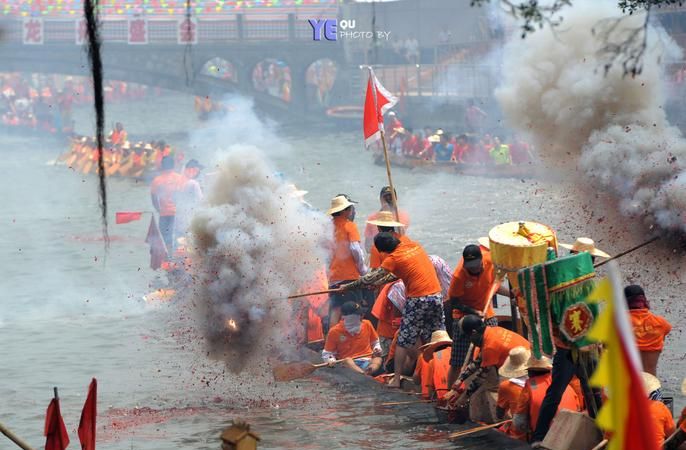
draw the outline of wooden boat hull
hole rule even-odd
[[[386,411],[407,417],[411,421],[425,425],[432,425],[443,430],[451,432],[469,429],[480,425],[469,421],[463,424],[450,424],[443,420],[442,411],[437,411],[433,403],[420,403],[404,405],[400,407],[385,407],[379,404],[385,402],[406,401],[418,398],[401,391],[389,388],[371,378],[342,367],[331,368],[324,368],[315,372],[315,376],[324,380],[328,381],[338,389],[350,389],[369,399],[374,399],[374,408],[382,408]],[[478,448],[496,448],[504,450],[526,450],[531,448],[528,444],[511,438],[504,434],[494,430],[486,430],[470,438],[472,443],[478,438]],[[319,354],[309,350],[303,350],[306,358],[315,363],[322,362]]]
[[[390,161],[392,166],[410,169],[435,172],[452,173],[465,176],[469,176],[493,178],[531,178],[535,176],[536,166],[532,165],[479,165],[457,164],[453,162],[435,162],[430,160],[410,158],[397,155],[389,155]],[[383,154],[376,153],[374,157],[375,164],[385,166]]]

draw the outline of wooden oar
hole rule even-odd
[[[286,298],[291,299],[292,299],[305,297],[313,295],[327,294],[328,293],[339,292],[343,290],[344,289],[338,288],[334,288],[336,289],[330,289],[321,291],[306,293],[293,295]]]
[[[512,418],[508,420],[503,421],[496,423],[477,427],[453,433],[448,436],[449,439],[453,439],[458,438],[475,433],[498,427],[504,424],[512,422]]]
[[[290,381],[308,376],[319,368],[325,367],[330,364],[326,362],[318,364],[313,364],[309,362],[294,362],[280,365],[273,368],[273,374],[275,381]],[[372,353],[360,355],[354,358],[360,358],[372,356]],[[346,359],[341,359],[334,361],[334,365],[346,360]]]
[[[409,400],[411,401],[407,401],[389,402],[381,403],[381,406],[389,406],[406,405],[410,404],[427,403],[431,403],[434,401],[430,400]]]
[[[1,423],[0,424],[0,432],[3,434],[14,443],[19,447],[24,450],[33,450],[33,448],[16,435],[14,433]]]
[[[608,443],[609,442],[608,439],[604,439],[596,446],[591,450],[600,450],[604,448]]]

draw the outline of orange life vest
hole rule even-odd
[[[529,421],[531,429],[535,431],[543,400],[548,388],[552,382],[552,372],[532,377],[527,380],[527,384],[531,391],[531,395],[529,405]],[[573,389],[567,385],[557,410],[566,409],[573,411],[579,411],[579,403]]]

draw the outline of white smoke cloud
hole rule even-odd
[[[332,235],[330,220],[324,215],[308,208],[292,195],[292,190],[275,171],[260,148],[254,145],[234,144],[256,135],[264,142],[273,141],[271,131],[260,122],[249,109],[242,112],[243,121],[232,114],[229,120],[253,125],[252,129],[235,128],[233,133],[226,130],[215,135],[215,145],[227,149],[214,177],[213,185],[206,196],[206,204],[197,209],[191,225],[195,280],[191,296],[199,318],[197,322],[209,345],[209,350],[214,357],[226,360],[231,370],[238,372],[250,363],[263,361],[277,349],[284,349],[284,339],[297,327],[292,321],[292,305],[285,299],[289,295],[300,292],[315,280],[317,272],[325,265],[329,239]],[[244,137],[239,140],[234,132]]]
[[[563,13],[564,20],[554,33],[547,29],[534,32],[523,39],[514,36],[505,48],[503,84],[495,93],[510,126],[530,135],[544,159],[555,164],[577,163],[594,186],[611,191],[619,197],[618,205],[623,215],[643,217],[648,224],[656,223],[665,228],[684,227],[681,212],[686,204],[685,177],[682,173],[686,159],[686,142],[678,129],[670,125],[663,107],[665,96],[662,83],[663,73],[659,61],[674,55],[675,44],[664,37],[665,33],[650,27],[648,35],[648,45],[643,61],[643,71],[638,77],[624,76],[621,63],[616,62],[606,75],[601,50],[605,44],[597,31],[609,23],[604,20],[622,16],[613,2],[575,1],[574,6]],[[634,29],[642,25],[645,16],[637,14],[623,19],[609,38],[609,42],[620,42]]]

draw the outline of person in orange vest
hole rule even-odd
[[[370,222],[378,219],[380,213],[384,211],[392,213],[394,222],[396,219],[393,212],[393,206],[392,194],[390,186],[385,186],[381,189],[379,198],[381,206],[379,211],[374,212],[367,217],[367,224],[364,231],[364,244],[367,252],[371,252],[375,235],[378,233],[376,226]],[[410,221],[408,213],[404,210],[398,208],[398,222],[402,223],[405,230],[409,229]],[[396,201],[397,199],[397,191],[396,193]]]
[[[414,361],[408,361],[409,352],[416,347],[419,342],[428,343],[432,332],[441,329],[445,329],[442,302],[441,285],[430,258],[421,245],[408,239],[402,241],[389,232],[381,232],[374,239],[374,244],[379,251],[387,254],[380,267],[371,271],[357,280],[341,287],[348,289],[364,286],[379,286],[398,279],[402,280],[405,286],[407,298],[399,331],[396,353],[395,374],[389,386],[399,388],[402,374],[414,367]]]
[[[422,388],[426,385],[428,398],[435,398],[439,404],[443,404],[445,395],[449,392],[448,379],[449,364],[452,340],[445,330],[437,330],[432,333],[431,341],[418,349],[423,356],[418,360],[428,363],[428,369],[426,377],[426,381],[422,380]]]
[[[686,441],[686,408],[685,406],[678,421],[678,427],[674,433],[665,441],[664,446],[664,450],[676,450],[682,447],[682,446]],[[682,382],[681,389],[681,393],[686,396],[686,377]]]
[[[481,245],[470,244],[463,249],[462,256],[455,269],[448,292],[448,300],[446,304],[446,315],[451,315],[453,345],[451,357],[451,372],[449,378],[451,385],[454,383],[466,358],[470,342],[468,335],[461,335],[457,328],[459,319],[469,314],[482,316],[486,326],[497,326],[498,323],[492,305],[492,300],[488,294],[495,280],[495,269],[490,256],[490,251],[483,250]],[[509,295],[509,289],[501,285],[497,292],[503,295]]]
[[[117,146],[121,145],[126,142],[128,137],[127,133],[124,129],[123,124],[117,121],[113,130],[110,135],[110,141],[113,146]]]
[[[473,393],[477,391],[485,379],[488,371],[500,368],[504,364],[513,348],[520,346],[530,349],[530,344],[526,339],[518,334],[504,328],[496,326],[487,326],[482,317],[471,314],[461,318],[457,325],[459,333],[468,337],[474,346],[480,349],[478,356],[469,363],[459,375],[451,387],[451,391],[446,396],[452,407],[460,407],[466,404]],[[467,388],[464,387],[464,381],[473,375],[476,375]],[[451,356],[451,370],[455,360]]]
[[[653,430],[655,434],[655,447],[662,449],[665,440],[675,432],[676,428],[671,412],[663,402],[659,400],[654,400],[656,393],[661,391],[661,382],[654,376],[646,372],[642,372],[642,378],[645,392],[649,399],[650,416],[653,421]]]
[[[174,249],[174,232],[176,209],[176,197],[183,189],[186,184],[186,177],[181,174],[174,171],[174,161],[172,157],[165,157],[162,161],[162,173],[153,179],[151,186],[151,197],[154,208],[159,214],[159,221],[160,231],[167,247],[167,252],[172,253]]]
[[[651,312],[649,303],[641,286],[637,285],[631,285],[624,288],[624,292],[632,323],[637,345],[639,349],[644,371],[657,377],[657,367],[659,358],[664,346],[664,339],[670,332],[672,328],[671,324],[664,318]]]
[[[535,429],[540,413],[540,409],[547,390],[552,381],[552,375],[551,373],[553,366],[552,360],[544,355],[540,360],[531,356],[527,363],[528,378],[524,387],[520,395],[513,413],[513,423],[516,431],[530,435]],[[577,412],[580,411],[580,404],[576,394],[570,386],[567,386],[559,403],[557,411],[562,409],[566,409]]]
[[[362,319],[362,309],[359,304],[353,301],[348,301],[342,305],[341,310],[342,320],[329,330],[322,354],[322,359],[333,367],[335,360],[345,360],[342,364],[352,370],[360,373],[375,374],[381,367],[381,349],[378,337],[371,323],[367,320]]]
[[[334,233],[334,243],[328,276],[330,289],[337,288],[358,278],[367,273],[364,252],[360,244],[360,237],[357,227],[354,222],[355,212],[354,202],[342,193],[331,200],[331,206],[327,212],[332,218]],[[336,325],[340,318],[340,307],[347,301],[354,301],[360,304],[364,303],[364,293],[358,288],[330,294],[329,298],[330,304],[329,322],[330,326]]]
[[[530,351],[523,347],[515,347],[510,352],[508,357],[502,367],[499,368],[498,373],[503,380],[499,385],[497,396],[496,416],[500,421],[507,416],[512,417],[516,408],[519,398],[526,384],[528,378],[527,363],[531,355]],[[517,431],[511,421],[498,429],[516,439],[522,440],[526,440],[526,433]]]

